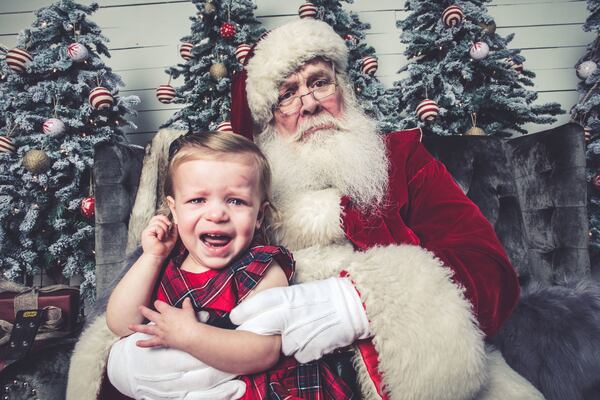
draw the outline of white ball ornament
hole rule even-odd
[[[577,74],[580,79],[586,79],[590,76],[596,71],[598,67],[596,63],[593,61],[589,60],[581,63],[577,68]]]
[[[239,63],[243,65],[251,49],[250,45],[244,43],[237,46],[235,53],[236,59],[237,59]]]
[[[180,49],[179,49],[181,57],[187,61],[188,60],[192,58],[192,56],[191,52],[194,47],[195,46],[191,43],[185,43],[181,44]]]
[[[114,98],[111,93],[106,87],[98,86],[91,91],[89,95],[89,102],[95,109],[99,110],[103,110],[108,109],[112,106],[114,102]]]
[[[378,61],[376,57],[371,56],[367,56],[362,59],[361,66],[361,71],[362,73],[367,75],[371,75],[371,76],[375,74],[378,68]]]
[[[472,58],[476,60],[480,60],[483,59],[488,56],[490,50],[488,44],[484,42],[476,42],[471,45],[469,53]]]
[[[464,14],[459,6],[455,5],[451,5],[444,10],[442,15],[442,19],[444,23],[447,27],[452,27],[457,25],[461,23],[464,18]]]
[[[164,104],[169,104],[174,98],[176,94],[176,92],[172,85],[166,84],[164,85],[160,85],[156,90],[156,96],[159,101]]]
[[[16,72],[21,73],[25,72],[26,66],[34,60],[30,53],[22,49],[15,48],[10,50],[6,53],[5,60],[8,65],[12,70]]]
[[[304,19],[305,18],[310,18],[315,19],[317,14],[317,8],[314,4],[310,2],[306,2],[306,3],[300,6],[298,11],[300,18]]]
[[[67,53],[68,57],[77,62],[81,62],[85,60],[89,57],[89,52],[86,46],[82,44],[78,43],[71,43],[67,48]]]
[[[419,119],[424,122],[427,121],[432,121],[438,116],[439,112],[439,107],[435,101],[429,99],[425,99],[418,104],[416,108],[416,112]]]
[[[65,125],[60,119],[54,118],[50,118],[43,123],[43,132],[50,135],[59,135],[64,133],[66,129]]]
[[[223,121],[216,127],[216,131],[228,132],[232,132],[233,134],[233,129],[231,124],[230,121]]]

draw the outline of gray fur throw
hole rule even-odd
[[[542,288],[533,284],[523,291],[520,302],[514,312],[498,334],[493,338],[493,343],[500,349],[509,365],[538,388],[548,400],[600,400],[600,284],[588,281],[582,282]]]

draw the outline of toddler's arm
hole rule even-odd
[[[195,316],[190,301],[186,299],[181,310],[160,302],[156,303],[157,312],[143,306],[142,312],[145,317],[155,323],[151,325],[139,325],[131,326],[132,330],[153,335],[151,339],[138,341],[138,345],[142,347],[149,347],[160,346],[177,348],[188,353],[214,368],[239,375],[251,374],[267,370],[277,363],[281,353],[281,339],[279,335],[260,335],[245,331],[221,329],[201,323],[191,323]],[[287,279],[281,267],[273,262],[266,272],[264,277],[251,294],[273,287],[287,286]]]
[[[144,251],[140,257],[131,267],[112,292],[108,302],[106,316],[107,324],[110,330],[117,335],[125,336],[133,332],[127,327],[132,324],[139,324],[143,322],[144,318],[139,309],[140,305],[149,306],[153,295],[153,290],[162,266],[175,244],[178,234],[177,227],[172,225],[167,217],[160,215],[153,217],[143,232],[141,241]]]

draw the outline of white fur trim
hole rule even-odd
[[[340,195],[338,191],[334,189],[304,192],[292,198],[275,202],[275,206],[281,215],[282,224],[274,230],[278,243],[282,243],[292,251],[299,249],[317,245],[322,246],[338,243],[347,243],[344,232],[341,226],[341,214]]]
[[[488,351],[489,379],[487,387],[478,395],[477,400],[503,400],[507,399],[516,400],[544,400],[544,396],[528,381],[514,370],[508,365],[499,351],[490,347]]]
[[[402,245],[373,248],[364,253],[357,253],[347,269],[356,285],[365,304],[374,334],[373,342],[379,355],[379,367],[383,374],[383,389],[390,394],[390,399],[472,399],[487,382],[487,371],[483,332],[479,330],[469,302],[458,287],[451,281],[452,271],[443,265],[433,254],[417,246]]]
[[[355,344],[353,347],[355,353],[353,359],[353,363],[356,373],[358,385],[360,389],[361,393],[361,400],[379,400],[382,398],[379,395],[375,384],[371,378],[366,365],[363,358],[360,353],[358,348]]]
[[[100,389],[109,351],[112,344],[120,338],[115,335],[108,329],[105,319],[105,314],[102,314],[82,333],[74,349],[70,364],[66,394],[66,400],[92,400],[96,399]]]
[[[272,106],[276,104],[278,96],[278,87],[283,80],[303,63],[318,56],[323,56],[331,60],[335,63],[336,72],[345,73],[348,60],[348,50],[344,41],[328,24],[322,21],[311,19],[303,19],[283,25],[273,30],[257,44],[254,55],[248,63],[247,68],[248,75],[246,89],[249,106],[255,122],[263,128],[272,119]]]
[[[129,221],[128,234],[127,253],[132,251],[140,244],[141,233],[157,210],[160,206],[163,198],[163,186],[167,171],[168,159],[168,150],[171,142],[181,135],[185,134],[186,131],[170,129],[160,129],[154,137],[151,143],[146,149],[139,185]]]

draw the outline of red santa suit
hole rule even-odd
[[[416,398],[431,399],[454,398],[473,398],[488,379],[483,337],[494,334],[516,305],[519,289],[516,274],[493,230],[476,205],[467,198],[443,165],[429,154],[420,142],[421,132],[416,129],[387,135],[385,140],[390,163],[388,192],[382,208],[367,215],[355,206],[351,200],[332,189],[301,193],[294,200],[275,205],[282,214],[283,225],[279,237],[294,252],[297,263],[297,280],[303,282],[348,273],[364,301],[374,338],[357,345],[357,364],[363,396],[373,398],[386,394],[391,398]]]

